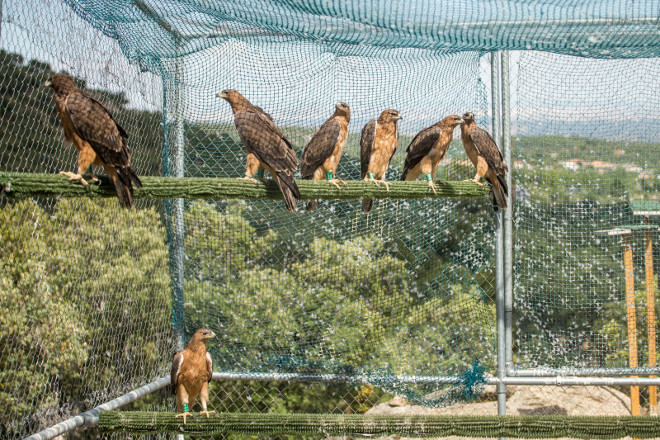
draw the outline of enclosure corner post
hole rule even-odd
[[[645,241],[645,279],[647,307],[647,334],[649,357],[649,367],[656,367],[656,357],[655,300],[654,285],[653,262],[653,253],[652,234],[649,230],[644,233]],[[650,414],[658,415],[657,400],[657,387],[652,385],[649,389],[649,396]]]
[[[512,158],[511,127],[510,104],[511,97],[510,84],[510,51],[504,51],[501,56],[502,112],[502,146],[504,161],[508,165],[509,171],[506,176],[506,183],[508,190],[507,208],[504,213],[504,304],[506,367],[507,373],[513,369],[513,342],[512,329],[513,307],[513,220],[514,198],[513,178],[514,166]]]
[[[497,384],[498,415],[506,415],[506,385],[502,380],[506,375],[506,360],[504,304],[504,245],[503,210],[498,210],[495,214],[495,230],[496,234],[495,253],[496,286],[497,352],[497,376],[500,380]],[[501,137],[500,127],[501,122],[500,77],[500,61],[501,53],[497,51],[491,53],[491,87],[492,109],[492,131],[493,137],[499,144]]]

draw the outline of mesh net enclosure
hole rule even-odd
[[[208,344],[217,380],[211,383],[209,407],[220,412],[382,414],[411,411],[448,415],[497,415],[494,389],[485,384],[497,374],[496,217],[488,188],[451,192],[476,174],[456,129],[436,173],[439,197],[421,180],[408,197],[376,198],[368,215],[359,196],[344,196],[363,175],[360,144],[363,128],[388,108],[399,112],[397,149],[383,177],[397,195],[408,147],[419,132],[450,115],[474,112],[476,124],[492,134],[502,149],[498,119],[491,109],[501,96],[491,85],[493,51],[510,51],[510,200],[513,219],[513,367],[521,374],[656,375],[656,300],[660,255],[660,12],[657,1],[598,1],[550,0],[449,2],[358,0],[298,1],[104,0],[0,0],[0,394],[0,438],[20,439],[168,375],[174,354],[202,326],[217,334]],[[90,99],[102,103],[127,133],[131,164],[144,184],[134,192],[133,209],[123,209],[115,196],[100,198],[95,181],[86,189],[56,173],[78,171],[78,152],[65,138],[53,93],[44,83],[57,72],[67,72]],[[634,412],[630,389],[623,387],[530,387],[509,392],[507,415],[624,416]],[[303,199],[291,213],[283,199],[297,181],[301,190],[335,191],[330,181],[305,182],[303,149],[340,103],[345,103],[343,134],[346,139],[335,173],[338,197],[321,197],[310,213]],[[252,176],[246,142],[271,144],[271,134],[279,131],[277,165],[284,196],[265,198],[259,170]],[[217,96],[235,89],[261,112],[263,126],[239,117],[236,106]],[[173,411],[175,399],[164,389],[128,406],[133,411]],[[181,181],[206,187],[234,183],[239,194],[229,198],[201,196]],[[134,434],[90,431],[71,432],[70,438],[125,438]],[[641,413],[654,413],[654,390],[641,389]],[[29,197],[19,196],[21,178],[36,188]],[[268,195],[281,193],[266,169]],[[169,181],[167,195],[148,191]],[[410,403],[400,409],[392,401],[396,396]],[[66,188],[55,198],[46,187]],[[306,436],[323,435],[314,429],[297,433]],[[227,180],[247,175],[257,182]]]

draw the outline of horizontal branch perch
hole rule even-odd
[[[378,188],[374,183],[361,181],[350,181],[339,189],[326,181],[317,181],[297,180],[302,199],[357,199],[366,197],[377,199],[400,199],[462,197],[477,197],[486,195],[489,190],[488,185],[480,186],[472,182],[450,181],[444,184],[437,183],[437,195],[432,192],[425,181],[411,182],[393,181],[389,183],[389,193],[382,183]],[[142,189],[135,189],[134,198],[139,199],[282,199],[282,195],[274,181],[254,183],[246,180],[231,178],[194,178],[154,177],[144,176]],[[78,182],[69,182],[65,176],[57,174],[41,174],[0,172],[0,192],[4,191],[7,196],[13,198],[50,197],[116,197],[114,188],[107,178],[101,178],[101,184],[91,182],[87,188]]]
[[[212,414],[209,419],[204,416],[188,417],[186,426],[171,412],[134,412],[104,411],[100,413],[98,426],[101,432],[162,433],[216,434],[225,433],[237,433],[255,435],[350,435],[363,434],[377,436],[397,435],[408,437],[446,437],[450,436],[471,437],[553,438],[566,437],[589,439],[609,439],[626,437],[649,438],[660,436],[660,417],[621,417],[521,416],[466,416],[412,415],[371,415],[242,413],[228,413]]]

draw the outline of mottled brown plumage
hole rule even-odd
[[[406,150],[407,154],[401,179],[409,181],[416,180],[420,174],[426,177],[429,187],[436,193],[436,188],[433,181],[440,162],[444,157],[452,139],[454,128],[463,122],[462,118],[453,114],[444,118],[432,126],[424,129],[417,134]],[[440,179],[439,182],[445,184]]]
[[[330,172],[329,182],[339,188],[338,183],[344,182],[336,178],[336,172],[347,137],[350,118],[350,108],[345,102],[337,102],[334,114],[321,126],[304,148],[301,159],[301,174],[304,180],[322,180],[327,178]],[[313,200],[308,202],[307,207],[308,212],[313,210],[317,202]]]
[[[397,110],[389,109],[383,111],[377,120],[374,119],[368,122],[362,130],[360,143],[361,151],[361,179],[371,181],[378,185],[383,182],[389,192],[389,186],[385,180],[385,174],[398,145],[398,132],[397,121],[402,118]],[[371,211],[373,204],[373,199],[363,199],[362,204],[362,211],[367,214]]]
[[[207,341],[215,336],[214,332],[208,329],[199,329],[193,336],[186,346],[184,350],[177,352],[173,358],[171,373],[171,380],[172,392],[176,395],[177,413],[176,417],[183,417],[183,423],[186,424],[186,416],[191,415],[188,411],[184,411],[184,404],[193,406],[198,395],[203,410],[199,413],[207,416],[215,411],[207,411],[208,393],[208,383],[212,378],[213,368],[211,355],[207,351]]]
[[[133,182],[139,189],[142,185],[130,163],[130,151],[127,144],[128,135],[125,131],[116,121],[112,115],[101,103],[78,88],[72,78],[65,74],[55,74],[44,84],[54,90],[56,106],[67,139],[73,143],[78,152],[78,173],[60,172],[71,180],[78,180],[84,185],[88,185],[83,175],[91,165],[103,167],[113,182],[121,205],[127,208],[132,208]],[[92,180],[96,180],[92,173]]]
[[[294,180],[293,175],[298,166],[298,160],[290,142],[275,124],[271,117],[260,108],[251,104],[248,100],[235,90],[225,90],[217,94],[231,105],[234,116],[235,125],[242,142],[246,146],[249,162],[251,153],[259,162],[257,169],[261,167],[269,172],[282,192],[288,211],[297,211],[296,200],[301,197],[298,188]],[[246,177],[251,172],[252,168],[246,171]]]
[[[489,183],[494,197],[494,209],[507,209],[507,203],[508,189],[506,183],[506,176],[508,168],[495,142],[487,132],[476,125],[473,114],[468,112],[463,115],[464,122],[461,126],[461,137],[466,153],[476,169],[476,173],[474,178],[469,180],[482,185],[479,181],[484,176]]]

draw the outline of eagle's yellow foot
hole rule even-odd
[[[189,416],[194,417],[194,415],[188,412],[182,412],[184,413],[179,413],[175,415],[175,418],[183,417],[183,423],[185,426],[186,422],[186,416]]]
[[[434,194],[437,194],[436,188],[437,188],[433,181],[429,180],[428,183],[429,188],[433,190]]]
[[[471,179],[465,179],[464,181],[468,182],[472,182],[475,183],[480,186],[483,186],[483,183],[480,182],[479,179],[474,179],[475,178]]]
[[[255,184],[257,184],[258,183],[256,179],[253,178],[248,176],[246,176],[238,178],[242,180],[247,180]]]
[[[205,414],[208,419],[210,414],[215,414],[215,411],[213,410],[211,411],[200,411],[199,413],[200,415]]]
[[[60,171],[59,174],[66,176],[67,176],[69,181],[78,181],[85,186],[88,186],[88,182],[84,179],[82,175],[73,173],[72,172]]]
[[[97,184],[100,184],[100,179],[92,173],[87,174],[83,175],[84,177],[88,177],[90,180]]]
[[[379,181],[381,183],[386,187],[387,192],[389,192],[389,183],[387,181],[383,180]]]
[[[331,179],[333,180],[328,180],[328,182],[335,186],[338,190],[341,190],[341,187],[339,186],[339,182],[340,183],[344,185],[347,186],[347,183],[344,181],[340,179]]]

